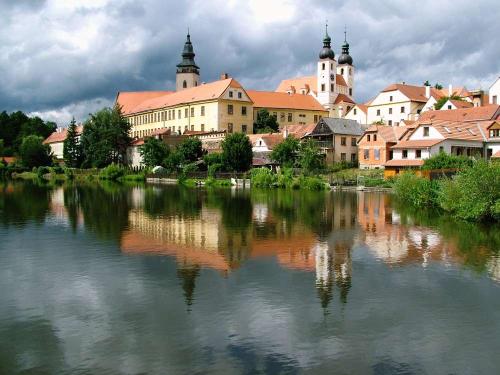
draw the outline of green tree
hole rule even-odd
[[[279,127],[276,116],[270,114],[267,109],[260,109],[257,113],[256,119],[254,123],[254,134],[261,133],[278,132]]]
[[[287,167],[293,167],[296,163],[300,146],[299,140],[291,136],[288,137],[282,142],[275,146],[270,156],[272,160],[277,162],[280,166]]]
[[[201,140],[196,137],[189,137],[184,140],[179,144],[177,146],[176,151],[181,157],[184,163],[191,163],[196,161],[200,159],[203,155],[202,143]]]
[[[4,150],[5,152],[4,143],[3,139],[0,139],[0,156],[4,156]]]
[[[43,138],[39,136],[33,135],[29,135],[23,139],[22,143],[20,147],[19,154],[21,161],[24,166],[29,168],[43,166],[48,166],[52,164],[50,146],[43,144]]]
[[[426,80],[424,83],[424,86],[429,86],[430,88],[431,85],[429,81],[430,80]]]
[[[227,136],[222,143],[222,160],[225,168],[230,171],[236,171],[240,172],[249,170],[252,164],[253,153],[252,150],[252,146],[247,135],[242,133],[234,133]]]
[[[316,144],[312,139],[309,139],[303,142],[302,142],[299,153],[299,163],[302,169],[306,172],[314,173],[318,171],[323,168],[323,163],[324,161],[319,149]]]
[[[63,146],[63,157],[65,162],[68,167],[77,168],[80,166],[82,158],[81,146],[78,138],[79,136],[75,119],[73,118],[67,129],[67,135],[64,141]]]
[[[452,96],[444,96],[437,100],[437,101],[434,106],[436,110],[437,110],[441,109],[446,102],[451,99],[452,100],[464,101],[463,100],[463,98],[455,94],[450,95]]]
[[[169,147],[162,140],[152,137],[150,138],[146,138],[144,144],[139,147],[139,151],[142,157],[144,165],[151,167],[157,166],[162,164],[165,159],[169,154]]]
[[[125,163],[126,150],[130,143],[129,133],[131,126],[122,115],[121,108],[116,104],[113,109],[105,108],[91,115],[89,120],[85,122],[83,132],[81,138],[81,142],[84,159],[84,167],[104,167],[112,163],[121,164]]]
[[[444,87],[439,83],[437,83],[434,85],[434,89],[435,88],[439,90],[440,90]]]

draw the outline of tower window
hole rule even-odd
[[[238,92],[238,98],[241,99],[242,97],[242,93],[240,92]]]
[[[196,87],[198,83],[199,82],[195,81],[195,85]]]
[[[232,98],[233,96],[233,92],[231,91],[229,91],[229,97]]]
[[[333,64],[331,62],[330,67],[330,69],[333,70]]]
[[[349,96],[352,96],[352,88],[349,88]]]
[[[349,68],[349,75],[352,75],[352,70],[353,69]]]
[[[345,74],[344,73],[344,68],[341,68],[341,75]]]
[[[183,82],[183,88],[187,88],[187,83],[185,79]]]
[[[322,63],[322,70],[325,70],[325,63]]]
[[[321,84],[321,91],[324,92],[325,90],[325,84]]]
[[[334,86],[333,82],[330,86],[330,90],[333,91],[334,91]]]

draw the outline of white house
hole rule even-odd
[[[48,144],[54,157],[59,160],[63,160],[63,148],[64,142],[67,136],[67,128],[57,128],[52,134],[43,141],[44,144]],[[80,125],[75,129],[79,140],[79,137],[83,131],[83,127],[84,126]]]
[[[492,104],[500,104],[500,77],[498,77],[494,83],[490,86],[489,91],[489,103]]]
[[[365,104],[357,104],[349,110],[344,117],[344,118],[357,121],[357,122],[363,126],[368,124],[367,119],[367,112],[368,106]]]
[[[440,110],[453,110],[457,109],[470,108],[474,106],[472,102],[464,100],[448,99],[443,105]]]

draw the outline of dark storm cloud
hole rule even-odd
[[[203,81],[213,81],[222,72],[228,72],[248,88],[274,89],[281,79],[298,75],[313,74],[324,31],[324,23],[327,18],[335,52],[339,55],[343,37],[344,24],[348,26],[348,38],[356,67],[356,100],[368,100],[387,84],[399,81],[419,84],[428,79],[432,82],[487,89],[500,72],[498,40],[500,35],[499,11],[495,1],[422,1],[418,3],[403,1],[294,1],[290,0],[254,1],[222,0],[181,2],[153,0],[139,2],[114,0],[78,0],[70,2],[40,1],[0,1],[0,13],[3,26],[0,32],[0,102],[2,109],[12,110],[19,109],[66,121],[73,114],[80,119],[100,106],[111,104],[118,90],[172,89],[175,78],[175,65],[179,62],[186,31],[190,27],[198,64],[201,68]]]

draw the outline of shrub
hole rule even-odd
[[[36,171],[38,179],[39,178],[43,178],[43,176],[49,173],[50,173],[50,168],[45,166],[40,166],[42,167],[38,167]]]
[[[327,187],[325,181],[318,177],[305,176],[301,175],[298,180],[298,184],[301,189],[312,190],[316,191],[323,190]]]
[[[398,198],[416,207],[429,207],[437,204],[438,184],[437,182],[431,181],[421,177],[419,177],[412,173],[408,172],[401,175],[396,178],[394,184],[394,190]]]
[[[251,185],[255,187],[261,187],[266,188],[275,186],[277,179],[277,175],[270,170],[266,168],[256,168],[251,171]]]
[[[473,160],[464,156],[459,156],[451,155],[441,152],[440,153],[430,158],[425,160],[422,168],[427,170],[446,169],[461,169],[472,166]]]
[[[247,171],[251,168],[253,155],[251,143],[247,135],[242,133],[234,133],[228,135],[223,141],[221,145],[223,151],[222,154],[222,159],[225,169],[232,171],[242,172]]]
[[[124,168],[117,164],[112,163],[100,171],[99,178],[105,180],[110,180],[115,181],[119,179],[120,177],[124,176],[125,172]]]
[[[29,135],[23,139],[20,147],[19,152],[20,159],[23,165],[28,168],[42,166],[50,166],[52,163],[52,159],[49,145],[43,144],[43,138],[35,135]]]

